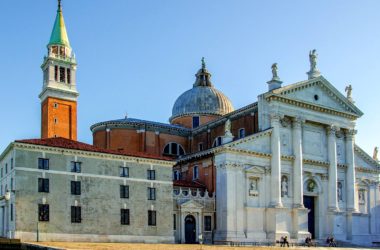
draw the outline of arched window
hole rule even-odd
[[[216,147],[221,145],[222,143],[222,137],[220,136],[216,138],[213,143],[213,147]]]
[[[174,156],[180,156],[185,154],[185,152],[183,148],[180,144],[172,142],[170,143],[169,143],[165,146],[163,154],[165,155]]]

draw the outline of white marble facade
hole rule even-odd
[[[261,132],[224,145],[215,153],[215,163],[217,171],[216,227],[215,240],[233,240],[246,241],[275,240],[287,234],[289,238],[301,241],[313,231],[316,239],[324,239],[329,235],[333,235],[339,240],[362,244],[369,244],[380,239],[380,204],[379,181],[380,165],[355,144],[355,121],[363,114],[350,100],[342,95],[324,77],[320,76],[306,81],[273,90],[258,96],[259,127]],[[304,205],[304,198],[314,202],[313,209],[307,209]],[[310,212],[314,214],[313,223],[307,218]]]

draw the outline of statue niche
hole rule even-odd
[[[259,195],[258,186],[258,178],[252,178],[250,179],[249,190],[249,196],[252,196],[257,197]]]

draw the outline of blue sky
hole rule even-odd
[[[315,48],[319,55],[318,66],[323,75],[344,94],[344,88],[349,82],[353,87],[353,96],[357,105],[365,114],[357,123],[358,134],[356,138],[357,143],[371,155],[375,145],[380,146],[379,124],[380,60],[380,1],[373,0],[351,1],[340,1],[322,0],[317,1],[189,0],[80,0],[63,0],[63,10],[70,41],[78,61],[77,85],[80,93],[78,111],[78,139],[88,143],[93,143],[89,127],[96,122],[121,118],[126,116],[156,121],[167,122],[175,99],[183,92],[193,86],[194,75],[200,66],[200,58],[204,56],[214,84],[230,98],[236,109],[258,100],[257,96],[267,90],[267,82],[271,76],[270,64],[278,62],[279,74],[285,85],[306,79],[305,72],[309,70],[308,51]],[[38,96],[42,87],[42,73],[40,68],[53,25],[57,5],[55,0],[0,0],[0,7],[0,80],[1,88],[0,107],[2,119],[0,126],[0,152],[14,139],[35,138],[40,137],[40,103]]]

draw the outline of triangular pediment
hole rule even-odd
[[[355,145],[355,167],[359,169],[362,171],[367,172],[365,171],[372,172],[376,172],[380,173],[380,164],[379,162],[375,160],[362,149],[357,145]]]
[[[181,209],[202,209],[203,207],[204,206],[199,203],[193,200],[190,200],[185,202],[180,205],[181,207]]]
[[[286,98],[292,100],[298,101],[312,106],[319,107],[343,113],[346,113],[354,116],[359,117],[363,115],[362,111],[361,111],[332,85],[323,77],[322,76],[309,80],[293,84],[274,90],[268,94],[272,94]]]
[[[265,169],[263,167],[248,165],[246,166],[245,167],[246,172],[257,174],[265,174]]]

